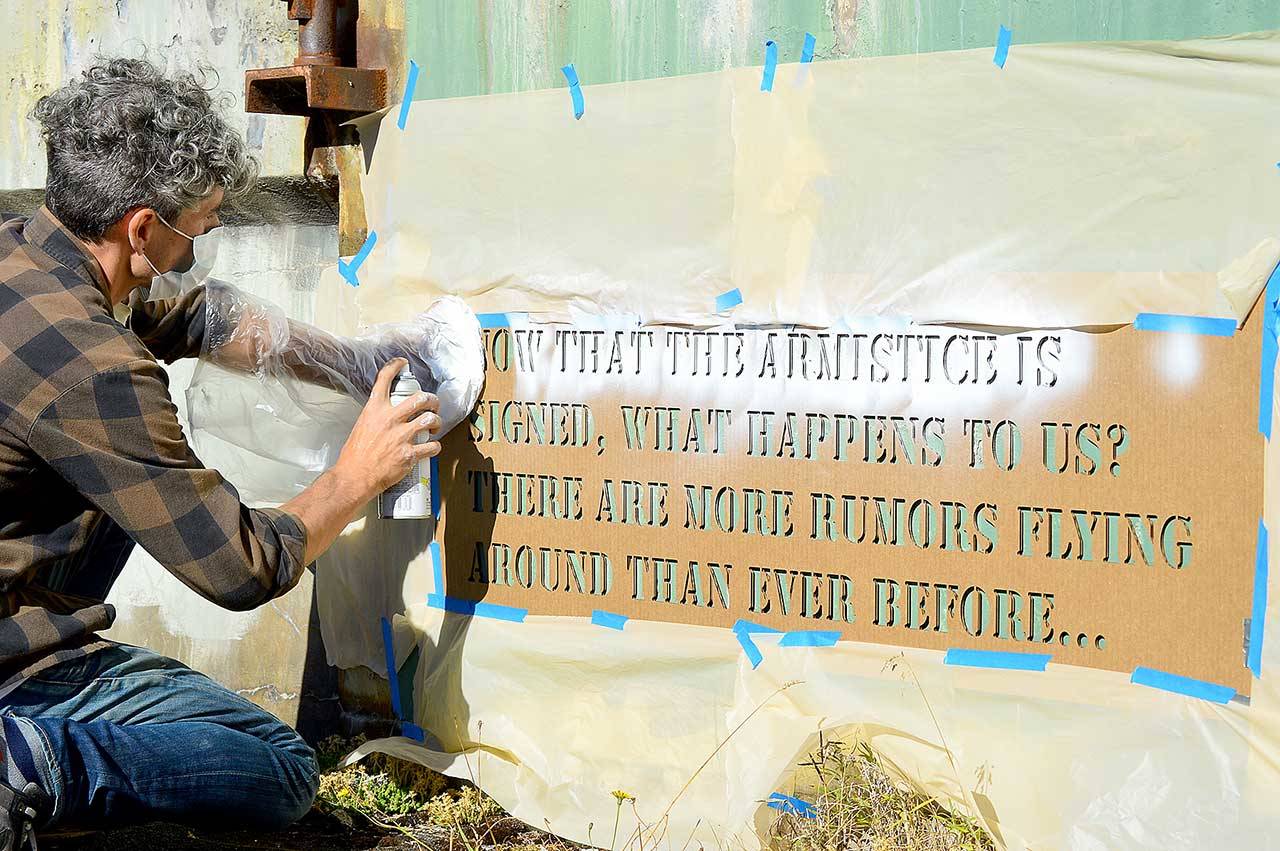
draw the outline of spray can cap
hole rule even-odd
[[[407,363],[399,372],[396,379],[393,384],[391,390],[394,393],[408,394],[420,392],[421,387],[409,365]]]

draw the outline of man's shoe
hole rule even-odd
[[[37,847],[34,827],[39,818],[48,813],[50,798],[34,783],[27,783],[20,792],[0,780],[0,851],[34,851]]]

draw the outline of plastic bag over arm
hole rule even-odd
[[[368,397],[380,368],[393,358],[406,357],[422,389],[439,396],[442,425],[436,436],[446,433],[462,421],[475,405],[484,381],[484,360],[479,323],[467,304],[454,297],[439,298],[424,311],[402,322],[380,324],[355,337],[339,337],[311,325],[288,318],[280,307],[244,292],[224,282],[212,280],[206,284],[207,331],[201,358],[228,369],[252,374],[261,381],[293,379],[337,391],[363,403]]]

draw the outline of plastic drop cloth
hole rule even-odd
[[[1131,322],[1138,311],[1243,317],[1278,260],[1280,33],[1215,40],[1013,47],[1004,70],[993,67],[990,50],[781,66],[772,93],[759,92],[760,69],[585,88],[586,116],[574,122],[565,90],[414,103],[406,132],[384,118],[364,191],[370,227],[380,234],[355,294],[332,273],[322,289],[374,324],[413,315],[441,294],[461,295],[478,311],[532,311],[558,319],[634,314],[648,321],[707,323],[716,296],[737,286],[745,299],[734,319],[821,325],[868,313],[1008,326],[1089,326]],[[821,731],[868,740],[904,779],[980,819],[1004,847],[1077,849],[1267,847],[1280,832],[1279,572],[1273,558],[1262,672],[1249,701],[1219,705],[1132,685],[1124,674],[1055,665],[1040,673],[945,667],[940,653],[861,643],[777,651],[770,636],[757,637],[765,662],[755,671],[726,630],[633,621],[618,633],[576,619],[533,617],[522,623],[447,615],[424,604],[433,587],[426,528],[364,521],[349,529],[319,567],[317,585],[326,646],[333,664],[386,670],[379,620],[392,619],[397,666],[419,647],[413,720],[430,734],[429,747],[401,738],[364,745],[476,781],[514,815],[573,839],[607,845],[616,813],[615,788],[636,796],[640,816],[663,827],[661,847],[754,847],[776,813],[761,804],[775,790],[805,798],[807,780],[795,771]],[[1275,451],[1268,447],[1266,481],[1278,485]],[[1277,529],[1277,500],[1267,499],[1265,522]],[[636,827],[624,808],[619,836]]]
[[[422,390],[439,396],[441,427],[432,437],[443,435],[461,422],[475,404],[483,384],[484,361],[478,320],[465,303],[453,296],[423,303],[426,308],[396,322],[382,323],[345,337],[287,317],[281,307],[216,279],[205,283],[207,333],[187,397],[196,449],[240,487],[247,502],[285,502],[335,463],[382,366],[398,356],[407,358]]]

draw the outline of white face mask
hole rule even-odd
[[[186,270],[173,269],[164,273],[160,272],[143,251],[139,251],[155,274],[150,286],[142,290],[143,301],[154,301],[178,296],[195,288],[209,277],[215,262],[221,238],[222,227],[216,227],[201,236],[193,237],[176,228],[157,213],[157,218],[174,232],[193,242],[194,263]]]

